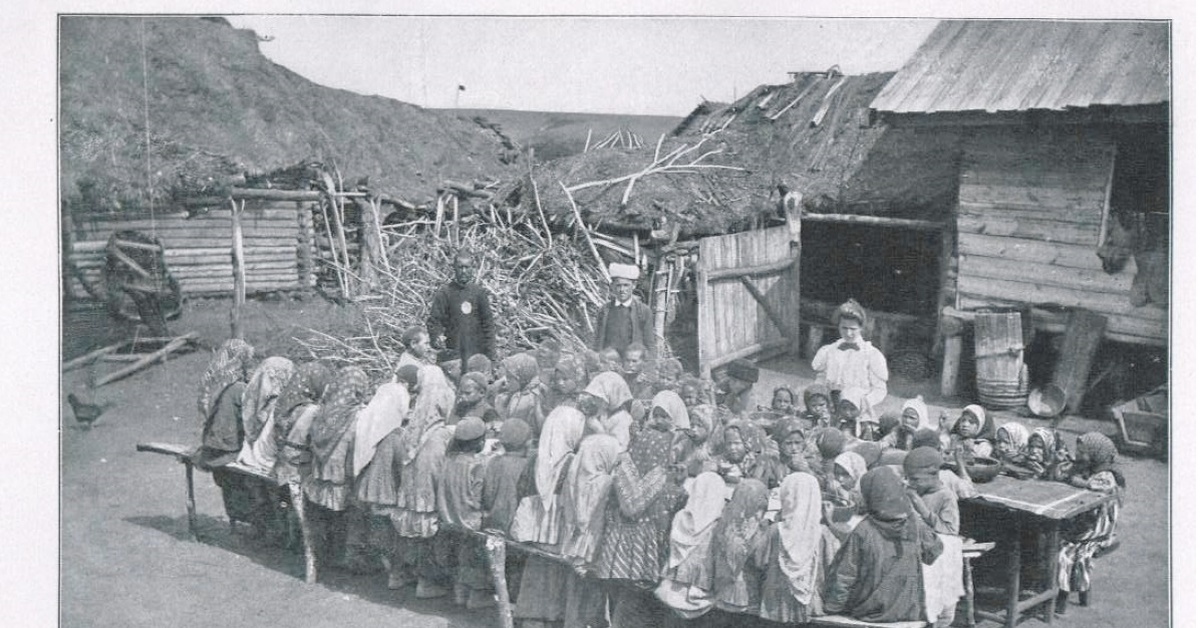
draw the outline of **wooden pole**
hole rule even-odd
[[[241,314],[245,303],[246,291],[245,264],[243,246],[243,236],[241,219],[245,204],[244,200],[239,203],[231,198],[230,202],[233,209],[231,214],[232,236],[232,248],[234,287],[234,298],[231,313],[231,338],[244,339],[244,331],[242,325]]]
[[[502,538],[490,534],[486,536],[485,547],[489,561],[489,565],[495,592],[501,628],[514,628],[514,623],[511,604],[508,593],[508,587],[505,570],[506,562],[506,541]]]
[[[147,354],[140,360],[124,368],[120,369],[101,378],[96,381],[95,387],[101,386],[141,370],[158,359],[162,358],[196,339],[196,333],[190,332],[176,338],[154,353]]]
[[[289,495],[301,529],[302,542],[304,547],[305,569],[305,583],[314,584],[317,580],[317,565],[313,533],[305,511],[305,499],[299,483],[295,482],[288,482]]]
[[[62,365],[62,371],[65,372],[87,364],[101,357],[112,353],[129,344],[128,340],[122,342],[107,346],[82,355],[67,362]]]
[[[804,213],[803,220],[813,222],[826,222],[867,225],[885,227],[894,227],[927,231],[940,231],[946,228],[946,223],[942,221],[935,221],[874,216],[868,216],[852,214],[828,214]]]
[[[944,351],[941,378],[941,396],[946,397],[954,397],[958,391],[958,383],[963,347],[963,337],[959,335],[951,335],[945,337]]]

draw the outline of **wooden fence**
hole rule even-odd
[[[189,218],[182,213],[137,218],[76,215],[64,225],[68,232],[65,241],[67,262],[75,267],[89,284],[102,289],[106,241],[112,233],[122,230],[136,230],[161,239],[167,266],[185,294],[229,294],[234,288],[231,212],[229,208],[220,208]],[[309,201],[252,201],[247,201],[242,221],[247,293],[254,293],[312,288],[314,281],[314,264],[313,203]],[[88,293],[76,275],[70,274],[65,288],[71,297],[88,298]]]
[[[707,376],[711,370],[736,359],[771,352],[799,350],[799,248],[793,249],[793,233],[786,226],[701,239],[697,264],[698,326],[699,363],[703,375]]]

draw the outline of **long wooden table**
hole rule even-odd
[[[1014,628],[1024,612],[1042,605],[1044,622],[1053,623],[1053,604],[1058,592],[1057,580],[1053,575],[1057,567],[1061,528],[1063,523],[1103,505],[1114,499],[1115,495],[1086,490],[1063,483],[1037,480],[1019,480],[1006,476],[999,476],[990,482],[977,484],[978,496],[965,500],[1001,515],[1013,515],[1006,518],[1006,523],[1010,522],[1007,597],[1006,613],[977,612],[978,617],[1002,623],[1008,628]],[[1042,549],[1043,567],[1048,575],[1044,588],[1025,600],[1020,600],[1022,564],[1022,531],[1026,525],[1034,526],[1039,536],[1039,545]]]

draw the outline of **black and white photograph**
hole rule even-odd
[[[14,275],[28,256],[50,271],[17,287],[44,302],[50,343],[24,349],[34,361],[9,360],[14,389],[47,365],[39,402],[13,419],[49,434],[46,477],[0,512],[10,522],[32,521],[36,498],[53,517],[27,537],[4,531],[15,565],[30,565],[34,537],[50,541],[43,617],[59,626],[312,628],[390,624],[417,628],[1142,627],[1190,624],[1179,604],[1191,528],[1175,522],[1196,474],[1171,411],[1185,412],[1190,371],[1180,368],[1188,279],[1174,260],[1191,247],[1177,220],[1194,221],[1194,135],[1194,10],[1166,3],[1138,14],[1109,2],[1110,12],[903,10],[650,6],[407,8],[401,3],[348,8],[157,5],[119,11],[94,5],[42,11],[44,95],[54,96],[36,123],[55,165],[50,195],[18,211],[43,215],[48,238],[9,242]],[[29,471],[22,461],[3,483],[18,488]]]

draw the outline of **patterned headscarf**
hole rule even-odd
[[[517,353],[502,360],[502,364],[508,373],[518,381],[518,390],[524,390],[537,384],[537,379],[540,372],[540,368],[535,357],[527,353]]]
[[[1012,449],[1011,453],[1015,454],[1025,451],[1030,434],[1028,429],[1023,424],[1015,422],[1008,422],[996,430],[997,450],[1002,446],[1000,436],[1002,433],[1008,436],[1009,445]]]
[[[319,403],[332,377],[333,373],[329,367],[319,362],[310,362],[299,365],[285,384],[279,395],[276,406],[277,410],[277,416],[285,416],[290,414],[294,408],[300,405]]]
[[[1077,461],[1081,456],[1087,456],[1090,465],[1086,470],[1089,475],[1108,470],[1112,470],[1117,456],[1117,450],[1115,444],[1106,436],[1098,432],[1088,432],[1078,438],[1075,457]]]
[[[370,391],[370,381],[365,372],[358,367],[348,366],[339,369],[327,389],[320,409],[314,417],[310,434],[313,453],[317,460],[326,460],[352,423]]]
[[[770,493],[765,484],[757,479],[743,478],[736,486],[729,502],[725,507],[713,535],[712,554],[715,562],[714,571],[714,584],[716,589],[723,589],[734,583],[744,570],[752,548],[750,543],[759,529],[759,521],[768,504]]]
[[[588,379],[587,371],[585,366],[579,357],[571,354],[566,354],[561,356],[555,366],[555,370],[556,374],[561,374],[567,378],[577,382],[577,386],[582,386],[584,381]],[[564,394],[577,393],[578,389],[571,391],[562,391]]]
[[[807,422],[801,419],[794,417],[785,417],[776,424],[773,431],[773,436],[776,441],[781,444],[786,440],[789,435],[796,433],[807,435],[808,427]]]
[[[1026,440],[1026,445],[1028,448],[1028,440],[1034,436],[1038,436],[1042,441],[1046,452],[1053,452],[1058,444],[1058,438],[1056,433],[1050,428],[1040,426],[1035,428]]]
[[[780,487],[779,539],[781,544],[778,560],[779,566],[789,585],[791,595],[799,602],[806,605],[811,602],[818,578],[820,547],[823,527],[821,523],[821,496],[819,484],[813,475],[806,473],[793,473],[785,477]]]
[[[628,384],[619,374],[609,371],[598,373],[589,383],[583,391],[591,395],[604,400],[606,405],[606,411],[610,413],[614,412],[624,404],[633,399]]]
[[[258,439],[264,427],[276,410],[278,397],[286,383],[292,375],[295,369],[294,363],[286,358],[275,356],[266,359],[255,369],[242,396],[242,414],[246,440],[252,442]]]
[[[433,365],[423,365],[418,370],[418,391],[401,433],[403,464],[409,464],[418,456],[424,435],[430,427],[445,421],[453,409],[456,400],[455,391],[441,368]]]
[[[822,382],[817,382],[806,387],[803,393],[803,398],[806,405],[810,403],[811,397],[818,396],[824,397],[827,403],[831,403],[832,399],[831,392],[828,385]]]
[[[254,348],[243,340],[231,339],[226,341],[218,348],[210,362],[201,380],[197,405],[200,414],[206,418],[212,414],[220,394],[230,385],[239,381],[245,381],[254,358]]]

